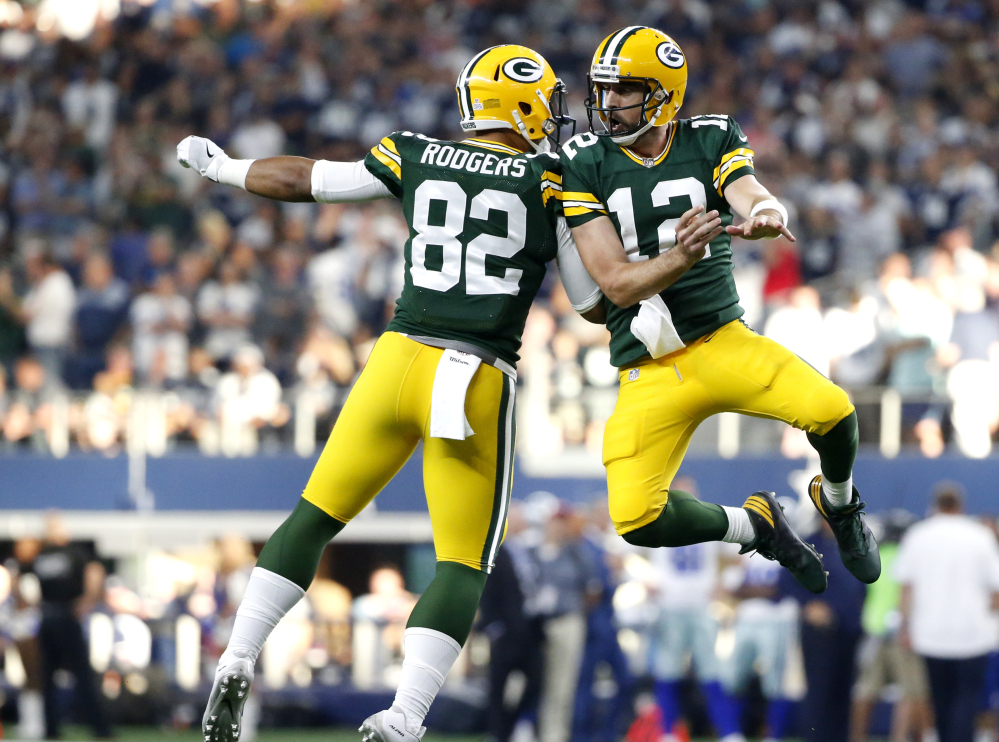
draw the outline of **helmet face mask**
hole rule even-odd
[[[595,80],[592,75],[587,75],[588,95],[585,102],[590,130],[594,135],[618,138],[631,137],[641,133],[656,114],[657,109],[671,101],[673,92],[667,93],[658,80],[650,78],[623,78],[618,81]],[[603,102],[606,91],[599,89],[601,85],[617,84],[619,82],[639,82],[644,84],[645,92],[641,102],[626,106],[604,106]],[[630,128],[622,131],[613,131],[611,120],[617,112],[637,110],[640,112],[639,120]]]
[[[541,125],[552,152],[558,152],[562,142],[562,129],[571,126],[571,130],[566,139],[570,139],[575,135],[576,127],[576,120],[570,116],[566,97],[567,93],[567,88],[561,80],[557,79],[549,101],[549,109],[550,117]]]

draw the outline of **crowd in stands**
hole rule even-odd
[[[736,276],[749,324],[784,343],[850,390],[885,385],[903,395],[906,438],[934,457],[952,443],[969,456],[986,456],[999,423],[999,256],[998,243],[999,6],[986,0],[628,0],[343,2],[123,0],[114,18],[94,3],[95,26],[85,38],[70,41],[33,5],[0,15],[0,406],[4,446],[43,445],[59,424],[79,446],[113,453],[122,442],[136,390],[165,390],[160,426],[169,442],[191,440],[214,452],[227,424],[261,433],[252,440],[288,441],[298,392],[306,391],[321,437],[386,322],[402,283],[401,250],[408,233],[394,202],[357,206],[273,203],[202,179],[176,163],[174,145],[189,133],[208,136],[235,157],[258,158],[281,154],[356,161],[386,133],[404,128],[439,137],[459,137],[453,85],[471,54],[496,43],[525,43],[542,52],[569,86],[572,113],[585,127],[585,75],[593,49],[610,30],[638,22],[660,27],[681,43],[691,74],[682,115],[731,113],[747,134],[760,180],[788,205],[797,242],[735,243]],[[583,326],[566,306],[553,271],[527,330],[521,372],[541,389],[537,413],[562,445],[597,445],[607,405],[598,391],[616,383],[607,369],[606,334]],[[76,403],[52,413],[52,389],[75,389]]]

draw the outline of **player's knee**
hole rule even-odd
[[[825,383],[806,398],[805,429],[809,432],[826,432],[837,423],[845,418],[853,411],[853,407],[845,391],[832,383]]]

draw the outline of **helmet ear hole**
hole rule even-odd
[[[519,106],[524,116],[530,116],[533,110],[530,104],[524,102],[520,102]]]
[[[500,69],[501,69],[500,65],[497,65],[494,73],[493,80],[497,82],[499,81],[500,77]]]

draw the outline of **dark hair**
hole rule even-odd
[[[965,498],[963,486],[956,482],[950,481],[944,481],[937,484],[934,491],[933,502],[936,510],[942,512],[959,512],[963,511]]]

